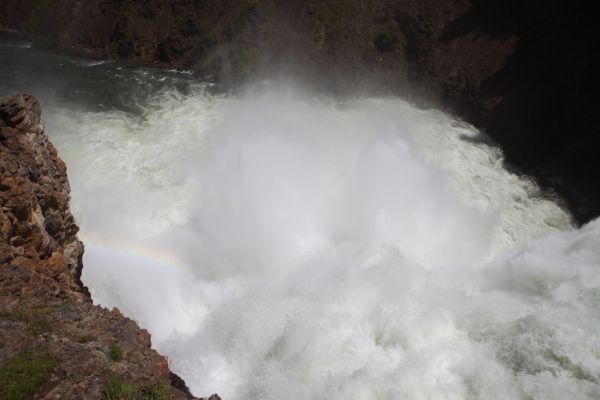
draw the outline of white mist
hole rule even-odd
[[[600,398],[600,220],[572,232],[567,214],[551,201],[542,198],[534,185],[503,170],[500,152],[476,141],[477,131],[440,112],[419,110],[399,99],[357,99],[343,103],[303,95],[292,89],[266,88],[238,96],[184,95],[169,90],[147,102],[143,116],[114,111],[90,112],[58,107],[48,118],[62,157],[66,160],[73,189],[73,205],[86,247],[84,279],[97,303],[118,307],[152,333],[154,346],[169,357],[173,368],[199,396],[217,391],[224,399],[584,399]]]

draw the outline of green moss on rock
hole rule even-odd
[[[4,362],[0,366],[0,400],[19,400],[28,398],[38,390],[50,377],[52,371],[57,364],[57,360],[53,355],[38,349],[29,349],[15,355]]]

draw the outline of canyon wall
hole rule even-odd
[[[42,38],[54,44],[85,50],[95,55],[191,70],[205,78],[236,86],[250,77],[294,76],[303,81],[339,94],[382,93],[398,94],[426,105],[434,105],[456,113],[486,132],[503,147],[511,167],[535,177],[542,186],[553,189],[564,199],[579,223],[600,215],[600,163],[596,154],[600,144],[600,135],[593,119],[598,81],[595,74],[598,64],[591,12],[580,1],[454,0],[207,0],[132,1],[116,0],[5,0],[0,13],[0,26]]]
[[[78,228],[69,209],[69,185],[64,162],[59,158],[43,129],[40,105],[32,95],[19,95],[0,99],[0,398],[76,399],[124,398],[123,393],[137,393],[155,399],[193,399],[182,380],[169,370],[167,359],[151,349],[150,334],[115,309],[111,311],[92,304],[89,293],[80,280],[84,247],[77,237]]]

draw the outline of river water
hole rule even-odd
[[[118,308],[151,332],[155,348],[169,357],[172,369],[183,377],[197,396],[217,392],[225,399],[561,399],[599,399],[600,392],[600,219],[575,230],[568,214],[530,181],[504,170],[501,151],[489,145],[475,128],[439,111],[418,109],[400,98],[357,97],[340,101],[286,82],[262,82],[232,94],[224,94],[185,73],[137,67],[108,61],[101,62],[47,49],[21,39],[0,37],[0,94],[26,91],[40,98],[47,132],[66,162],[72,189],[72,207],[86,247],[83,278],[97,304]]]

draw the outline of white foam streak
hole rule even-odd
[[[591,399],[600,396],[600,344],[597,338],[600,283],[600,220],[578,231],[570,231],[569,216],[551,201],[541,198],[535,186],[503,170],[500,152],[474,140],[477,131],[439,112],[418,110],[398,99],[359,99],[344,104],[271,89],[236,97],[182,96],[169,93],[154,99],[143,118],[121,113],[85,113],[67,110],[50,122],[61,135],[53,138],[67,162],[73,189],[73,204],[83,233],[94,237],[86,252],[84,278],[98,303],[119,307],[151,331],[154,345],[169,356],[174,369],[182,375],[195,393],[219,392],[226,399],[262,398],[267,399]]]

